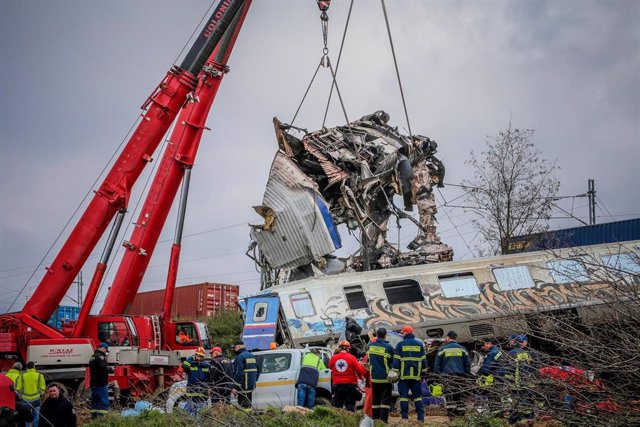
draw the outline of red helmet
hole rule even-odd
[[[205,355],[205,351],[203,347],[198,347],[195,351],[194,355],[204,357]]]
[[[344,340],[340,342],[339,347],[349,349],[351,348],[351,345],[349,341],[345,340]]]

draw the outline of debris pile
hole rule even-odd
[[[442,187],[445,170],[441,161],[436,157],[437,143],[426,136],[405,136],[388,124],[390,116],[383,111],[377,111],[347,125],[310,132],[285,124],[274,118],[274,125],[279,147],[272,165],[262,205],[254,208],[265,220],[264,224],[251,226],[253,258],[272,280],[282,271],[286,273],[286,280],[295,280],[318,273],[331,274],[346,271],[359,271],[452,260],[453,250],[441,241],[436,232],[436,206],[433,193],[433,186]],[[392,215],[398,220],[406,219],[414,223],[418,230],[417,236],[407,245],[408,251],[402,252],[387,240],[388,221]],[[336,227],[344,223],[350,231],[359,230],[361,249],[344,261],[329,254],[342,246]],[[402,195],[404,211],[394,204],[393,195]],[[416,205],[419,216],[417,220],[404,212],[413,210]],[[305,133],[301,138],[291,135],[293,130]]]

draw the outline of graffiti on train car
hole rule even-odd
[[[452,298],[444,297],[441,293],[430,295],[426,294],[423,302],[390,305],[385,298],[375,298],[371,304],[372,315],[366,319],[365,324],[366,328],[373,328],[385,324],[390,326],[407,323],[418,323],[450,319],[458,319],[489,314],[500,315],[537,309],[571,305],[599,299],[606,299],[611,297],[607,284],[591,284],[587,286],[579,284],[561,285],[536,281],[536,288],[507,291],[499,291],[495,282],[480,283],[480,294],[473,296]]]
[[[344,318],[347,313],[366,330],[385,325],[391,327],[407,323],[415,324],[454,319],[471,319],[477,316],[488,315],[505,315],[510,313],[529,311],[537,309],[568,306],[599,299],[606,299],[611,296],[606,284],[575,284],[559,285],[536,280],[534,288],[505,291],[498,290],[496,282],[488,282],[479,284],[480,291],[478,295],[461,297],[446,297],[440,292],[424,292],[424,301],[400,304],[389,304],[386,298],[374,297],[368,300],[369,307],[357,310],[350,310],[343,295],[335,295],[329,298],[323,306],[318,315],[305,320],[297,318],[287,320],[294,336],[307,337],[336,334],[344,329]],[[423,291],[431,285],[423,286]]]

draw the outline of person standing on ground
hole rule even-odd
[[[214,347],[211,352],[212,357],[210,375],[209,381],[212,383],[211,396],[212,403],[229,403],[231,392],[233,388],[234,367],[232,362],[224,356],[221,347]]]
[[[411,393],[416,411],[418,421],[424,421],[424,409],[422,397],[421,378],[426,377],[427,372],[426,355],[423,344],[420,340],[416,339],[411,326],[407,325],[401,331],[404,339],[397,344],[394,353],[393,366],[393,370],[399,373],[398,391],[400,396],[400,403],[402,419],[408,419],[409,405],[409,393]]]
[[[329,363],[329,367],[332,372],[333,406],[337,408],[344,408],[348,411],[355,412],[355,406],[357,399],[357,386],[358,378],[364,379],[367,373],[364,368],[350,352],[351,346],[349,342],[345,340],[340,343],[338,352],[332,356]]]
[[[188,356],[182,364],[182,368],[187,376],[187,380],[186,395],[189,399],[187,410],[192,416],[197,417],[200,411],[205,405],[208,399],[208,392],[207,381],[210,376],[210,364],[204,361],[205,351],[203,347],[198,347],[195,351],[193,356]]]
[[[40,425],[42,427],[76,427],[76,415],[74,411],[73,406],[69,400],[64,395],[63,391],[58,384],[52,383],[47,386],[47,392],[48,396],[42,404],[40,416],[41,416]]]
[[[464,389],[461,378],[470,376],[471,363],[468,351],[462,346],[456,342],[458,334],[454,331],[449,331],[446,336],[444,344],[439,350],[436,357],[434,368],[435,374],[449,376],[445,383],[445,391],[447,399],[447,412],[451,416],[464,414],[464,408],[460,408],[461,402],[464,396],[464,392],[459,390]]]
[[[478,372],[478,384],[484,388],[492,386],[495,380],[495,377],[501,365],[503,354],[498,345],[498,341],[492,337],[484,340],[483,344],[481,348],[486,354],[482,364]]]
[[[15,385],[13,381],[7,375],[0,373],[0,408],[5,407],[15,411],[16,406]]]
[[[326,370],[326,368],[320,356],[320,350],[317,348],[311,348],[304,356],[299,374],[295,386],[297,390],[297,397],[296,402],[297,406],[305,407],[312,410],[315,404],[316,389],[318,384],[320,371]]]
[[[108,376],[109,372],[107,360],[108,349],[109,347],[107,343],[102,342],[98,346],[91,357],[89,361],[91,396],[91,410],[90,408],[91,418],[94,419],[106,415],[109,407],[108,390]]]
[[[19,362],[15,362],[12,367],[12,368],[7,371],[6,376],[12,380],[16,387],[18,383],[18,379],[22,377],[22,371],[23,365]]]
[[[237,356],[233,359],[234,371],[235,393],[238,397],[238,404],[244,408],[251,408],[252,404],[252,395],[255,388],[260,373],[258,367],[255,356],[247,350],[242,340],[236,340],[234,347],[234,351]]]
[[[21,394],[25,402],[32,408],[33,418],[31,425],[34,427],[38,427],[39,419],[39,414],[41,403],[41,396],[43,396],[46,390],[46,383],[43,375],[36,370],[34,362],[31,361],[26,364],[26,371],[22,374],[21,381],[18,377],[18,384],[17,389]]]
[[[370,343],[367,354],[369,359],[372,397],[372,418],[382,420],[385,424],[388,420],[391,401],[392,385],[387,379],[391,364],[393,363],[394,351],[392,347],[386,339],[387,332],[385,328],[378,328],[376,332],[376,338],[375,342]]]

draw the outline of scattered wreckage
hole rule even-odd
[[[251,226],[250,255],[262,270],[262,288],[320,274],[335,274],[346,271],[363,271],[452,260],[453,250],[441,241],[436,232],[436,208],[433,186],[442,187],[445,170],[441,161],[436,157],[437,143],[421,135],[405,136],[388,124],[390,116],[382,110],[345,125],[311,132],[285,124],[274,118],[274,125],[279,148],[272,163],[262,205],[253,208],[265,219],[263,224]],[[402,252],[387,240],[388,223],[392,214],[399,221],[406,218],[417,226],[418,234],[407,247],[409,251]],[[359,231],[361,248],[347,259],[339,259],[330,254],[342,246],[337,226],[345,224],[349,232]],[[394,195],[402,195],[404,211],[394,204]],[[416,219],[403,211],[412,212],[415,204],[420,218]],[[304,132],[301,138],[291,135],[292,131]]]

